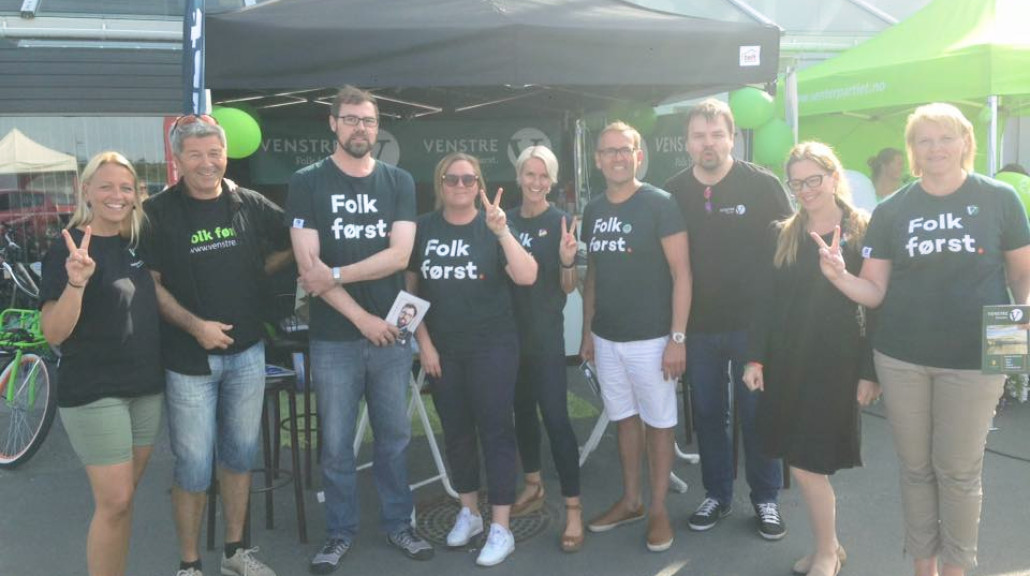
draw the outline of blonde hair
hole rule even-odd
[[[615,120],[604,127],[598,136],[597,143],[597,147],[599,148],[601,141],[606,133],[611,132],[620,132],[628,134],[631,138],[635,149],[640,149],[642,140],[640,133],[635,128],[623,121],[619,120]]]
[[[122,225],[121,235],[128,238],[133,249],[138,246],[145,221],[145,215],[142,208],[142,200],[138,175],[130,161],[120,153],[113,151],[104,151],[94,156],[83,169],[80,179],[81,185],[78,191],[76,208],[66,228],[71,229],[90,224],[94,218],[92,207],[85,197],[85,190],[90,183],[97,170],[105,164],[115,164],[128,170],[132,177],[134,193],[132,210],[128,219]]]
[[[467,161],[473,168],[474,172],[478,178],[479,189],[485,191],[487,187],[485,180],[482,174],[481,167],[478,159],[472,155],[456,152],[444,156],[438,163],[434,171],[435,208],[440,209],[443,204],[442,198],[443,186],[443,179],[450,166],[459,161]],[[478,194],[475,200],[477,208],[480,202]]]
[[[517,179],[521,185],[522,170],[526,163],[532,158],[539,159],[544,165],[548,176],[551,180],[552,186],[557,183],[558,177],[558,161],[555,155],[547,146],[537,145],[525,148],[521,153],[516,161],[516,173]]]
[[[965,153],[962,159],[962,168],[967,172],[972,172],[976,150],[976,145],[974,129],[971,123],[956,106],[945,103],[931,103],[917,108],[912,114],[908,116],[905,132],[906,145],[909,164],[912,174],[917,177],[922,176],[922,167],[917,164],[914,153],[915,143],[915,132],[918,127],[929,122],[952,131],[964,140],[967,144]]]
[[[840,161],[830,146],[820,142],[808,141],[797,144],[790,152],[785,165],[785,173],[789,176],[791,167],[800,161],[807,160],[812,162],[829,173],[837,175],[837,185],[834,191],[835,203],[844,211],[845,227],[850,236],[850,242],[859,246],[866,230],[868,218],[864,212],[855,208],[851,201],[851,191]],[[799,246],[808,235],[807,228],[809,215],[803,207],[799,206],[795,214],[780,222],[780,227],[774,259],[774,266],[778,268],[795,265]]]

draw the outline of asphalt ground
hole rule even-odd
[[[798,489],[783,490],[780,503],[789,533],[781,542],[765,542],[757,534],[742,470],[737,482],[733,514],[707,533],[693,533],[687,527],[687,518],[702,498],[699,466],[678,462],[674,471],[690,485],[689,492],[668,497],[676,535],[674,546],[665,553],[649,553],[644,546],[646,523],[636,523],[602,534],[588,534],[582,552],[564,555],[557,544],[563,524],[558,480],[545,445],[544,474],[548,503],[541,533],[518,543],[514,554],[502,565],[486,570],[475,565],[475,548],[454,551],[437,548],[436,558],[427,562],[411,561],[390,546],[379,531],[376,494],[370,471],[360,472],[361,531],[337,574],[378,576],[413,574],[460,576],[464,574],[523,575],[572,574],[654,576],[747,576],[788,575],[793,561],[810,550],[811,537]],[[39,454],[16,470],[0,470],[0,576],[85,575],[86,531],[93,507],[87,479],[58,420]],[[839,533],[849,558],[842,575],[911,575],[911,559],[904,557],[896,458],[881,407],[873,407],[863,418],[865,467],[838,473],[832,481],[837,493]],[[980,566],[970,574],[997,576],[1030,575],[1030,405],[1009,404],[996,418],[984,465],[984,502],[980,542]],[[137,493],[128,574],[135,576],[174,575],[179,562],[170,501],[172,458],[163,432]],[[310,543],[299,545],[291,489],[275,492],[276,527],[265,529],[263,497],[254,498],[252,544],[260,546],[259,556],[282,576],[307,574],[307,562],[324,537],[324,516],[317,498],[318,477],[315,490],[305,490]],[[609,427],[597,451],[591,455],[582,470],[582,492],[586,518],[604,511],[620,494],[620,472],[613,425]],[[435,470],[423,437],[415,437],[408,455],[413,480]],[[445,495],[439,483],[419,489],[415,496],[421,514],[440,507]],[[202,552],[206,575],[217,574],[221,540],[220,512],[216,550]],[[570,369],[572,392],[598,405],[575,369]],[[573,421],[582,445],[594,423],[592,417]],[[690,451],[679,430],[681,448]],[[288,451],[283,454],[285,468],[289,466]]]

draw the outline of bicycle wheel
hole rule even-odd
[[[36,354],[26,353],[21,356],[17,364],[17,373],[12,377],[16,364],[13,359],[0,373],[0,468],[13,468],[29,460],[44,441],[57,411],[55,390],[51,388],[49,369],[44,358]]]

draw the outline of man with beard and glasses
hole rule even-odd
[[[767,269],[775,248],[776,235],[771,223],[787,218],[793,212],[788,197],[776,177],[762,167],[733,158],[734,119],[728,104],[708,98],[691,109],[686,118],[686,142],[693,165],[671,178],[664,186],[678,202],[686,223],[693,274],[693,297],[687,330],[688,373],[706,497],[689,520],[689,527],[696,531],[708,530],[730,513],[733,494],[733,451],[729,426],[729,387],[731,383],[744,437],[746,472],[760,535],[767,540],[778,540],[787,533],[776,503],[783,479],[780,461],[764,457],[755,428],[758,393],[749,391],[741,380],[748,353],[747,336],[757,291],[769,289],[769,279],[756,277],[754,271]]]
[[[310,571],[322,575],[333,571],[350,548],[357,530],[359,518],[353,445],[360,399],[366,399],[374,438],[374,474],[380,500],[381,524],[389,542],[413,559],[424,560],[433,557],[433,548],[415,533],[411,525],[413,501],[407,478],[406,451],[410,437],[410,422],[406,409],[407,391],[413,357],[410,342],[398,342],[399,329],[384,319],[404,284],[402,272],[406,266],[414,243],[416,208],[414,179],[408,172],[372,158],[379,126],[377,103],[372,94],[348,85],[339,90],[332,104],[328,123],[338,142],[332,155],[295,173],[290,182],[286,211],[302,287],[313,296],[310,315],[310,344],[312,379],[317,393],[321,431],[322,480],[325,493],[327,536],[322,549],[311,559]]]

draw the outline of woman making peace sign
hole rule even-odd
[[[87,542],[87,563],[91,576],[124,575],[129,542],[134,491],[148,460],[160,423],[164,380],[159,351],[159,320],[153,280],[134,252],[143,223],[138,177],[128,159],[115,152],[104,152],[94,157],[83,170],[77,206],[66,231],[52,244],[43,261],[41,294],[43,334],[52,346],[61,348],[62,358],[58,370],[58,403],[62,422],[77,455],[85,466],[96,504]]]
[[[499,189],[493,204],[486,198],[484,181],[477,158],[456,152],[441,159],[433,175],[439,210],[420,216],[407,276],[408,289],[431,302],[427,316],[416,332],[422,366],[433,379],[433,399],[443,427],[452,483],[460,495],[462,507],[447,540],[449,547],[463,546],[484,529],[477,503],[479,483],[477,442],[483,444],[492,521],[487,542],[476,560],[486,567],[500,563],[514,550],[514,539],[508,527],[510,508],[515,499],[516,445],[512,416],[515,379],[518,365],[518,340],[508,284],[531,285],[537,278],[537,262],[519,245],[500,206],[502,193]],[[477,209],[477,199],[482,202],[484,211]]]

